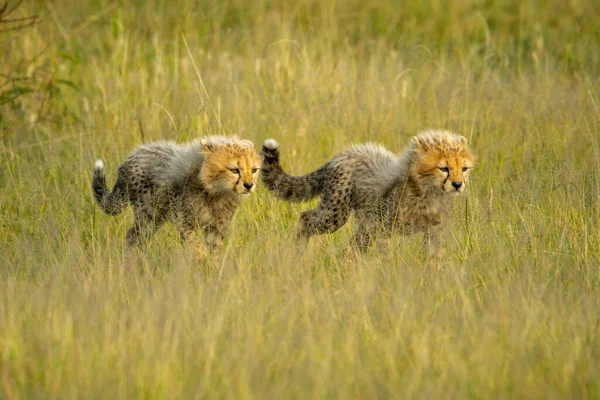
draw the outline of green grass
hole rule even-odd
[[[152,1],[59,0],[25,2],[15,16],[38,14],[44,22],[26,30],[0,33],[0,73],[20,73],[29,89],[0,107],[0,398],[36,398],[600,398],[600,9],[595,2],[427,1],[398,5],[390,0],[362,1],[302,0]],[[118,217],[105,216],[94,204],[90,186],[94,159],[103,158],[110,186],[123,159],[141,142],[162,139],[184,140],[211,134],[236,134],[259,143],[270,136],[280,140],[284,166],[295,173],[308,172],[353,142],[376,141],[398,153],[418,130],[443,127],[467,136],[479,161],[466,197],[457,200],[452,228],[445,245],[448,257],[442,270],[433,269],[423,260],[420,237],[390,239],[357,259],[346,256],[352,223],[333,235],[315,238],[307,247],[296,247],[292,235],[299,213],[313,204],[292,205],[274,199],[262,188],[239,209],[231,229],[221,264],[195,263],[172,227],[161,230],[143,253],[125,250],[123,238],[132,218],[130,210]]]

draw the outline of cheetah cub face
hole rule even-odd
[[[209,192],[215,195],[233,194],[245,197],[255,191],[262,163],[261,158],[256,151],[252,142],[248,140],[242,140],[237,142],[226,142],[222,144],[216,143],[207,143],[203,142],[205,160],[200,171],[200,180]]]
[[[413,176],[425,191],[441,194],[457,196],[465,191],[469,175],[474,167],[474,158],[471,153],[465,137],[448,133],[450,134],[443,136],[435,136],[421,135],[418,139],[414,136],[412,143],[416,158],[412,172]]]

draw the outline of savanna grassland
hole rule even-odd
[[[259,398],[600,398],[600,5],[593,1],[414,1],[255,0],[189,1],[28,0],[0,13],[0,398]],[[126,250],[123,236],[133,220],[130,209],[118,217],[105,216],[94,204],[90,184],[94,160],[104,159],[109,186],[114,183],[118,166],[139,143],[162,139],[181,141],[212,134],[236,134],[259,144],[270,136],[280,141],[283,165],[295,174],[310,171],[353,142],[376,141],[399,153],[417,131],[428,128],[446,128],[467,136],[478,161],[465,197],[457,199],[442,268],[432,268],[421,255],[421,236],[384,240],[362,257],[348,252],[352,223],[334,234],[314,238],[307,247],[297,246],[292,235],[299,213],[314,204],[289,204],[274,199],[262,188],[240,207],[232,225],[221,262],[197,262],[170,225],[159,232],[142,252]]]

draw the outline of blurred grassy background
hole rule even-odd
[[[0,244],[0,398],[384,398],[497,397],[524,398],[594,398],[600,396],[600,230],[600,5],[592,1],[424,1],[420,2],[304,0],[170,1],[30,0],[0,18]],[[300,211],[311,206],[278,202],[262,189],[237,211],[221,264],[195,264],[171,227],[162,230],[144,252],[127,252],[122,241],[132,216],[107,217],[94,205],[90,187],[93,160],[104,159],[110,186],[123,159],[140,143],[160,139],[185,140],[211,134],[236,134],[259,143],[270,136],[280,140],[284,166],[295,173],[308,172],[351,143],[374,140],[399,153],[414,133],[425,128],[447,128],[467,136],[479,160],[467,197],[458,200],[443,271],[431,270],[422,259],[419,237],[390,239],[357,260],[346,256],[351,227],[314,239],[307,248],[296,248],[291,235]],[[19,30],[20,19],[36,15],[39,23]]]

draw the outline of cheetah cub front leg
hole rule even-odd
[[[206,245],[202,239],[198,236],[196,231],[188,227],[180,228],[179,232],[181,241],[183,245],[192,249],[193,249],[195,256],[199,261],[208,257],[209,253]]]
[[[442,239],[445,235],[446,230],[438,225],[429,228],[425,233],[424,238],[424,246],[427,263],[432,266],[436,267],[439,269],[443,268],[446,252],[445,248],[442,243]]]

